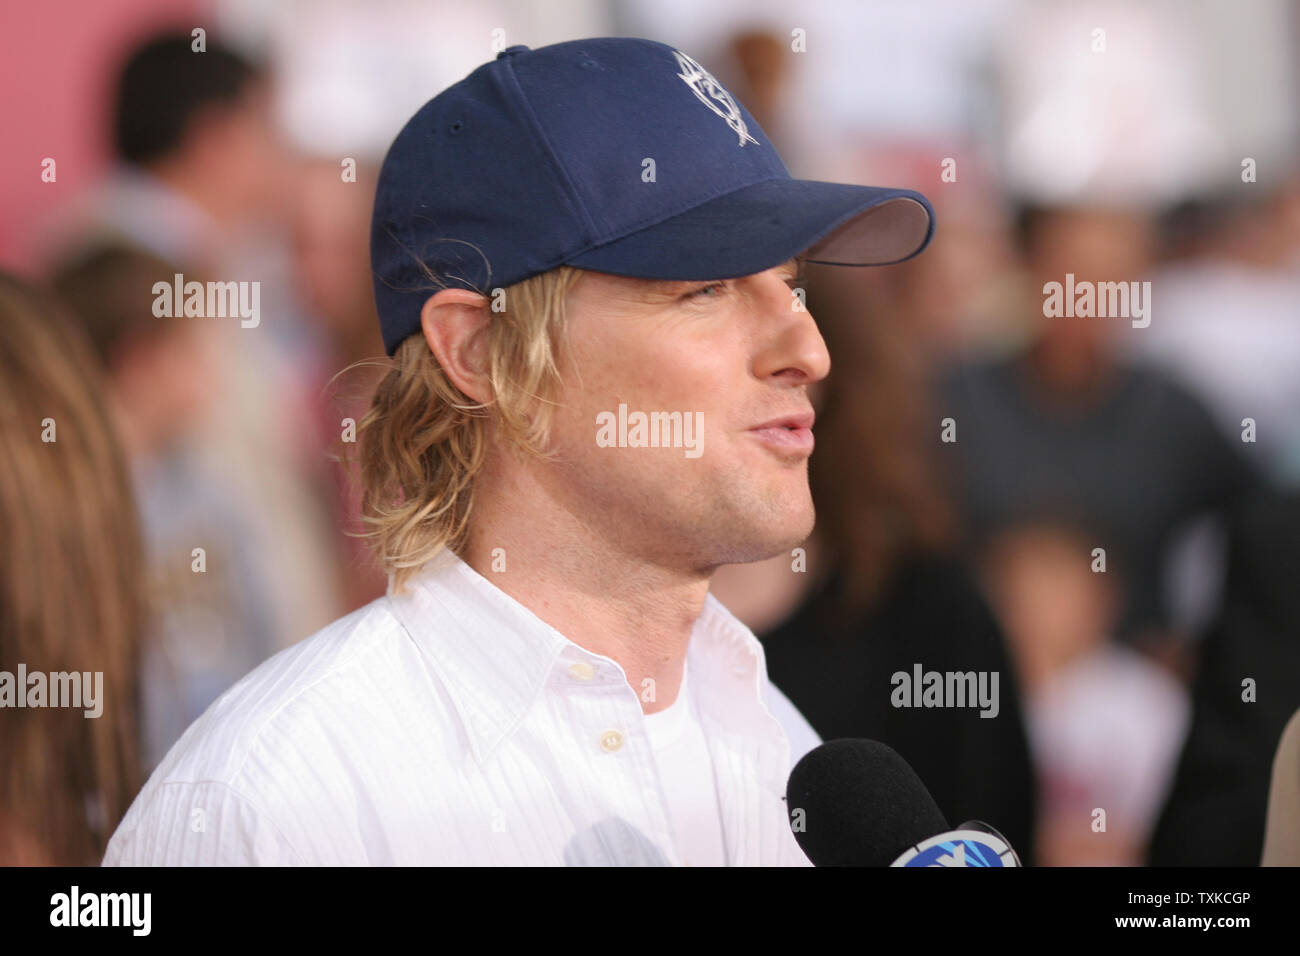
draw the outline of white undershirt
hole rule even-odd
[[[647,730],[668,801],[671,817],[684,863],[689,866],[727,866],[713,767],[702,726],[692,695],[689,691],[686,670],[684,666],[682,683],[674,703],[664,710],[645,716]]]

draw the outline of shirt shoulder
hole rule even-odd
[[[367,703],[357,692],[369,687],[381,690],[380,699],[389,700],[412,677],[411,666],[419,664],[419,656],[409,635],[390,608],[387,598],[379,598],[266,660],[220,696],[183,734],[154,773],[154,777],[173,782],[184,780],[216,780],[232,784],[238,781],[257,745],[297,724],[315,720],[348,721]]]
[[[219,697],[173,746],[130,807],[109,844],[104,863],[257,863],[338,862],[318,859],[319,842],[310,838],[312,831],[337,832],[337,822],[351,817],[359,780],[411,743],[410,736],[418,726],[422,753],[451,760],[465,748],[452,707],[441,684],[384,597],[366,605],[265,661]],[[198,841],[185,831],[219,836]]]

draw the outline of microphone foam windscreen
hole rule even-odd
[[[806,754],[792,770],[787,787],[787,804],[800,848],[816,866],[888,866],[911,846],[948,829],[947,821],[915,771],[896,751],[882,743],[864,739],[844,738],[826,742]]]

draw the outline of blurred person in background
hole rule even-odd
[[[212,471],[201,467],[193,447],[197,425],[219,395],[218,361],[211,328],[192,318],[154,316],[149,289],[175,272],[173,265],[133,246],[108,243],[66,263],[54,276],[53,287],[81,323],[104,371],[108,405],[122,438],[138,500],[145,536],[153,623],[143,656],[144,751],[150,766],[218,694],[274,650],[269,617],[253,567],[238,559],[249,530],[244,507]],[[200,572],[193,549],[204,549]]]
[[[368,232],[378,170],[374,164],[359,164],[355,181],[344,181],[337,162],[323,159],[304,159],[300,166],[294,190],[292,248],[295,285],[317,341],[314,366],[307,376],[314,402],[320,448],[332,449],[355,433],[345,422],[360,423],[385,370],[370,271]],[[334,503],[336,525],[344,530],[340,593],[349,612],[384,594],[387,581],[362,538],[360,483],[338,456],[339,466],[333,469],[336,492]]]
[[[1228,563],[1222,599],[1198,648],[1198,661],[1192,686],[1192,719],[1171,790],[1164,805],[1150,849],[1149,863],[1159,866],[1254,866],[1260,863],[1265,833],[1270,776],[1279,740],[1292,714],[1300,707],[1300,547],[1300,493],[1289,491],[1251,499],[1233,514],[1228,526]]]
[[[960,490],[962,512],[976,546],[1023,519],[1055,515],[1085,520],[1098,536],[1079,558],[1085,562],[1092,547],[1102,547],[1127,569],[1115,637],[1162,656],[1179,646],[1165,588],[1173,552],[1194,518],[1221,512],[1260,485],[1258,470],[1220,430],[1197,397],[1152,367],[1126,360],[1116,343],[1116,326],[1132,321],[1125,317],[1044,316],[1044,286],[1073,274],[1075,283],[1133,282],[1149,274],[1155,225],[1143,210],[1101,206],[1051,207],[1027,206],[1020,211],[1018,238],[1026,269],[1025,287],[1018,311],[1028,325],[1027,339],[1008,354],[962,362],[939,374],[937,413],[955,421],[956,439],[941,446]]]
[[[775,144],[784,152],[792,136],[786,128],[785,117],[790,107],[789,51],[783,36],[771,29],[753,27],[735,32],[727,38],[723,63],[730,61],[737,76],[730,86],[741,100],[747,103],[753,115]]]
[[[973,145],[962,141],[878,148],[867,161],[871,170],[917,189],[932,188],[936,215],[944,226],[932,245],[933,259],[918,258],[861,278],[878,313],[890,316],[901,346],[911,350],[927,377],[977,347],[1005,341],[1007,306],[1017,300],[1016,259],[1011,226],[997,182],[975,157]],[[938,157],[961,157],[957,180],[930,187],[943,168]]]
[[[125,459],[114,432],[96,362],[88,344],[48,295],[0,272],[0,438],[6,453],[0,457],[0,670],[13,682],[21,664],[31,672],[99,674],[97,716],[87,716],[87,706],[17,708],[14,694],[28,695],[30,685],[0,690],[0,865],[95,865],[143,780],[139,752],[138,667],[145,616],[141,546]]]
[[[1248,190],[1273,193],[1288,167],[1273,150],[1281,130],[1294,129],[1293,19],[1285,5],[1264,0],[1236,6],[1102,3],[1024,5],[1005,32],[998,62],[1001,125],[998,138],[1004,182],[1016,208],[1026,280],[1023,302],[1007,330],[1022,329],[1022,341],[1002,357],[975,361],[946,377],[943,406],[958,422],[958,442],[946,447],[965,487],[965,510],[985,540],[1028,519],[1082,522],[1095,541],[1076,541],[1076,576],[1098,546],[1125,573],[1114,637],[1195,674],[1191,724],[1167,802],[1149,844],[1151,863],[1257,864],[1269,762],[1286,717],[1297,704],[1294,630],[1286,620],[1294,588],[1284,585],[1295,513],[1268,498],[1267,475],[1282,475],[1286,432],[1294,424],[1285,409],[1291,347],[1268,336],[1295,323],[1285,313],[1285,261],[1294,256],[1285,211],[1244,203]],[[1044,283],[1077,281],[1151,281],[1147,322],[1136,328],[1128,318],[1045,317]],[[1202,218],[1206,228],[1184,237],[1171,267],[1161,268],[1156,225],[1171,208],[1206,197],[1228,197],[1233,215]],[[1245,416],[1264,421],[1269,443],[1241,441]],[[1242,156],[1259,157],[1260,184],[1242,182]],[[1247,678],[1267,682],[1268,693],[1245,701]],[[1090,707],[1104,710],[1113,691],[1098,686]],[[1200,635],[1212,623],[1199,647],[1179,639]],[[1051,642],[1052,630],[1023,638]],[[1229,532],[1218,541],[1204,530]]]
[[[286,155],[275,129],[272,114],[272,79],[266,67],[212,38],[200,52],[187,32],[165,32],[149,38],[127,51],[113,85],[109,131],[115,163],[106,180],[63,212],[49,243],[49,259],[74,257],[79,247],[93,247],[109,241],[127,242],[178,264],[212,269],[275,222],[287,184]]]
[[[341,612],[344,538],[330,524],[333,489],[314,414],[316,381],[311,377],[311,339],[303,330],[284,263],[274,252],[288,210],[290,157],[272,122],[272,80],[266,68],[209,37],[205,51],[194,51],[189,33],[164,33],[130,51],[117,79],[111,125],[118,165],[104,185],[68,216],[68,232],[50,269],[88,327],[102,329],[104,353],[137,465],[138,496],[148,531],[155,580],[172,582],[159,590],[161,634],[152,646],[170,662],[148,675],[146,765],[151,768],[181,733],[237,676]],[[155,282],[171,283],[176,273],[188,281],[256,282],[260,303],[257,323],[246,327],[240,317],[202,315],[154,319]],[[186,398],[166,409],[150,398],[150,377]],[[114,261],[129,263],[130,283],[114,275]],[[200,574],[193,565],[197,548],[204,549],[206,567]]]
[[[1272,769],[1268,806],[1265,842],[1261,862],[1261,866],[1300,866],[1300,709],[1287,723],[1279,742]]]
[[[818,515],[814,535],[803,547],[807,563],[788,553],[756,564],[725,566],[714,575],[713,592],[762,639],[770,677],[805,715],[822,738],[866,737],[887,743],[914,767],[952,825],[977,817],[996,826],[1026,860],[1034,855],[1035,788],[1017,681],[1001,629],[956,552],[958,530],[947,488],[940,481],[930,448],[939,431],[926,394],[926,368],[894,313],[879,307],[859,273],[845,276],[809,265],[810,305],[832,358],[832,374],[811,391],[817,411],[817,452],[810,464],[810,482]],[[911,674],[918,663],[924,670],[998,674],[997,715],[982,717],[979,708],[900,708],[893,704],[895,673]]]
[[[1224,81],[1224,58],[1209,29],[1217,17],[1202,9],[1187,17],[1173,4],[1093,0],[1075,5],[1018,3],[995,42],[988,74],[996,91],[996,163],[1015,227],[1017,276],[993,349],[971,354],[937,375],[938,413],[955,421],[956,437],[942,449],[961,490],[961,511],[975,547],[1022,520],[1058,517],[1085,523],[1126,572],[1115,638],[1185,666],[1188,637],[1203,624],[1221,576],[1223,551],[1213,537],[1230,505],[1259,487],[1262,477],[1254,447],[1221,430],[1197,393],[1134,357],[1128,344],[1162,326],[1175,330],[1180,320],[1155,280],[1160,215],[1223,174],[1225,116],[1212,108],[1214,83]],[[1130,296],[1125,315],[1048,315],[1048,283],[1075,288],[1112,282],[1141,295],[1141,310]],[[1219,17],[1222,36],[1238,37],[1232,17]],[[1263,24],[1271,22],[1270,11],[1258,9]]]
[[[1170,318],[1126,339],[1135,356],[1159,365],[1205,399],[1219,426],[1229,435],[1241,434],[1248,418],[1254,423],[1252,454],[1276,484],[1300,489],[1300,337],[1300,173],[1278,176],[1285,164],[1280,158],[1264,165],[1259,182],[1240,183],[1185,203],[1168,222],[1175,253],[1155,276],[1163,314]]]
[[[1104,573],[1093,570],[1086,558],[1094,536],[1059,519],[1008,527],[991,541],[982,560],[983,580],[998,618],[1004,625],[1024,695],[1024,706],[1038,780],[1037,862],[1041,865],[1136,865],[1142,862],[1160,804],[1168,789],[1188,718],[1187,694],[1181,683],[1146,657],[1112,640],[1122,569],[1109,564]]]

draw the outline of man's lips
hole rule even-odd
[[[811,454],[814,446],[814,439],[812,431],[815,415],[810,411],[771,420],[748,430],[761,441],[773,448],[786,453]]]

